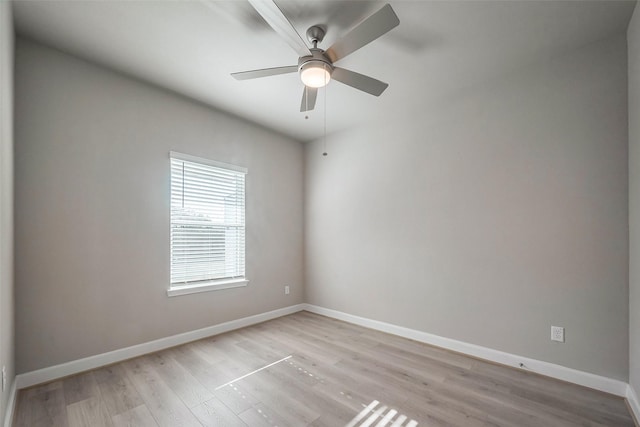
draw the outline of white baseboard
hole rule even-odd
[[[640,421],[640,401],[635,391],[631,385],[628,385],[627,390],[626,397],[628,405],[631,411],[635,418],[636,425],[639,425]]]
[[[11,385],[9,396],[9,401],[8,399],[4,420],[4,427],[12,427],[13,423],[13,418],[15,410],[16,403],[17,389],[17,382],[15,378]]]
[[[622,397],[627,397],[628,384],[622,381],[609,378],[547,362],[541,361],[504,352],[412,329],[366,318],[361,317],[338,311],[309,304],[303,304],[305,310],[369,328],[440,347],[482,359],[520,369],[524,369],[568,382],[613,394]],[[521,362],[526,368],[521,368]]]
[[[244,327],[259,323],[303,310],[305,304],[299,304],[215,325],[192,331],[104,353],[29,372],[17,375],[15,381],[17,388],[21,389],[35,385],[48,382],[71,375],[100,367],[186,343]]]

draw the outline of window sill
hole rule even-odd
[[[231,279],[229,280],[224,280],[207,282],[203,284],[174,287],[167,290],[167,295],[170,297],[191,294],[196,293],[213,291],[234,288],[247,286],[250,280],[244,279]]]

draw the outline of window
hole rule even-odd
[[[240,167],[173,152],[171,152],[171,264],[169,296],[241,286],[245,286],[248,282],[245,278],[245,179],[246,169]]]

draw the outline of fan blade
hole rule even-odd
[[[234,73],[231,74],[235,79],[240,80],[245,80],[258,78],[271,76],[276,75],[297,72],[298,68],[297,64],[292,66],[287,66],[254,70]]]
[[[387,4],[378,11],[366,19],[344,36],[333,44],[325,53],[332,63],[336,62],[385,34],[392,29],[399,25],[399,20],[397,16],[390,5]]]
[[[283,39],[297,52],[299,56],[306,56],[311,54],[309,48],[290,22],[281,10],[273,0],[248,0],[254,8],[273,29]]]
[[[332,73],[331,77],[336,80],[344,84],[355,88],[375,96],[380,96],[388,86],[388,84],[370,77],[339,67],[335,67]]]
[[[314,109],[318,92],[317,88],[313,88],[305,86],[303,91],[303,95],[301,103],[300,112],[310,111]]]

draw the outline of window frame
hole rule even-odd
[[[205,280],[195,283],[176,286],[171,282],[171,273],[169,279],[169,287],[166,292],[169,297],[204,292],[243,287],[247,286],[249,282],[246,276],[246,176],[248,172],[247,168],[214,160],[204,158],[173,151],[169,151],[169,171],[171,171],[172,160],[184,161],[217,168],[235,172],[245,175],[244,187],[244,221],[243,225],[244,229],[244,252],[245,262],[244,275],[237,277]],[[171,258],[172,246],[171,238],[173,225],[171,215],[171,194],[173,187],[170,176],[169,183],[169,203],[170,207],[169,212],[169,252],[170,256],[169,263],[170,273],[173,261]]]

